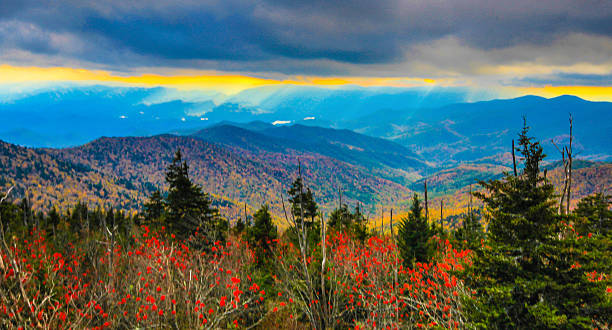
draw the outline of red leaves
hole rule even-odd
[[[117,320],[149,326],[149,322],[163,325],[173,319],[181,305],[180,301],[194,301],[196,296],[204,300],[195,308],[202,309],[215,301],[223,308],[233,308],[245,312],[249,304],[259,298],[260,288],[246,272],[249,253],[238,251],[241,245],[231,241],[226,244],[216,243],[218,254],[206,255],[198,251],[192,252],[185,244],[167,243],[158,234],[143,226],[144,235],[133,236],[134,248],[127,248],[117,245],[110,251],[103,245],[91,255],[97,268],[85,268],[83,262],[87,252],[77,249],[73,244],[67,244],[61,252],[48,251],[43,239],[24,240],[10,251],[0,250],[0,255],[5,265],[14,257],[19,267],[19,273],[9,266],[1,270],[1,279],[10,281],[21,280],[33,305],[43,307],[30,312],[30,306],[26,306],[26,313],[22,313],[24,301],[16,302],[14,307],[17,315],[0,305],[0,315],[26,320],[22,324],[32,324],[27,318],[32,317],[46,328],[58,328],[66,322],[78,320],[78,324],[71,323],[70,327],[99,329],[110,326]],[[193,317],[199,320],[197,324],[189,323],[190,329],[214,320],[215,324],[226,324],[232,320],[219,321],[230,316],[225,313],[216,313],[209,308],[210,319]],[[38,291],[35,278],[55,292],[62,292],[61,300],[42,301],[44,294]],[[49,316],[54,310],[58,310],[56,318]],[[210,285],[218,287],[210,294]],[[249,282],[239,280],[244,276],[248,278]],[[193,313],[192,309],[187,309],[187,315]],[[130,279],[138,279],[133,282],[124,282]],[[98,322],[105,319],[106,324]],[[101,300],[96,302],[93,297]],[[189,287],[183,284],[189,282]]]

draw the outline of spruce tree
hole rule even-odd
[[[253,216],[254,221],[253,226],[248,227],[247,236],[248,242],[254,247],[258,265],[265,265],[272,255],[272,241],[278,237],[277,229],[275,225],[273,224],[268,205],[263,205]]]
[[[202,192],[201,187],[193,183],[190,179],[188,173],[188,165],[182,158],[180,148],[176,153],[172,163],[169,166],[166,173],[166,181],[169,186],[168,194],[165,202],[167,209],[167,221],[171,231],[180,239],[185,239],[196,233],[203,236],[204,244],[208,244],[216,240],[223,239],[223,227],[228,225],[218,217],[218,211],[211,207],[211,203],[208,195]]]
[[[357,240],[363,241],[367,236],[367,228],[366,223],[367,221],[360,211],[359,205],[355,208],[354,212],[350,212],[346,204],[342,204],[342,206],[332,211],[327,225],[329,229],[351,233]]]
[[[86,227],[86,222],[88,219],[88,207],[84,202],[79,201],[75,206],[72,212],[70,219],[70,225],[73,231],[77,232],[80,231]]]
[[[57,227],[60,223],[60,216],[55,206],[54,205],[48,213],[47,220],[47,222],[46,220],[47,226],[51,228],[50,232],[54,235]]]
[[[398,232],[398,247],[404,263],[407,267],[412,266],[413,262],[425,262],[429,260],[428,242],[431,236],[431,230],[425,218],[422,214],[423,208],[417,194],[415,194],[412,200],[412,204],[409,215],[400,220]]]
[[[467,248],[474,249],[481,245],[481,241],[484,237],[483,227],[479,220],[478,216],[474,212],[470,212],[465,215],[462,223],[455,233],[455,237],[459,244]]]
[[[476,300],[468,300],[469,316],[476,327],[539,329],[554,328],[583,328],[593,326],[591,322],[609,311],[605,303],[605,290],[587,280],[584,270],[575,265],[582,251],[576,249],[576,237],[568,234],[556,212],[553,186],[539,173],[540,163],[544,157],[541,145],[528,136],[528,128],[525,124],[519,136],[519,145],[517,150],[523,157],[524,167],[518,176],[506,174],[503,179],[479,183],[489,192],[474,194],[484,202],[489,222],[488,240],[483,248],[477,249],[473,267],[473,274],[466,277],[468,285],[477,290]]]
[[[317,213],[318,208],[312,192],[309,187],[305,189],[302,180],[299,176],[292,184],[292,185],[288,192],[289,196],[289,201],[291,204],[291,212],[295,218],[304,221],[307,226],[311,226]],[[301,218],[303,214],[304,219]]]
[[[236,224],[233,230],[234,233],[239,236],[247,229],[247,227],[244,221],[240,218],[236,221]]]
[[[155,190],[149,199],[144,205],[144,217],[147,223],[154,223],[163,222],[162,216],[164,215],[165,211],[163,198],[160,190]]]
[[[578,218],[576,229],[583,233],[591,233],[600,234],[605,236],[611,233],[612,229],[612,210],[610,210],[610,205],[612,205],[612,197],[601,193],[597,193],[590,196],[584,197],[578,204],[574,212],[574,213]]]
[[[320,241],[320,237],[321,227],[319,221],[314,221],[317,214],[318,207],[314,199],[314,195],[310,189],[303,186],[302,178],[298,177],[293,183],[291,187],[288,191],[289,197],[288,199],[291,205],[291,212],[294,219],[296,220],[297,228],[291,228],[288,232],[288,237],[292,242],[297,243],[298,241],[298,232],[302,230],[302,224],[306,233],[306,248],[313,247]]]

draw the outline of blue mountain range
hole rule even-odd
[[[549,99],[533,96],[526,96],[513,99],[467,102],[473,98],[486,99],[486,95],[475,95],[464,89],[450,88],[378,89],[353,87],[332,89],[297,86],[261,87],[247,90],[232,96],[217,95],[194,97],[192,93],[183,98],[179,92],[162,88],[149,88],[94,86],[73,86],[69,87],[43,89],[16,97],[0,97],[0,139],[20,145],[35,147],[63,147],[80,145],[103,136],[148,136],[165,133],[189,135],[197,132],[213,139],[213,131],[200,131],[227,121],[236,126],[254,121],[268,128],[257,130],[251,124],[243,134],[257,134],[272,140],[281,147],[285,144],[317,145],[317,133],[328,136],[307,126],[318,126],[326,128],[347,129],[373,137],[380,137],[394,142],[406,150],[405,158],[417,156],[442,166],[469,161],[489,160],[510,150],[511,141],[521,129],[524,116],[534,135],[545,145],[545,152],[553,159],[561,157],[550,141],[567,144],[569,128],[568,120],[570,112],[574,119],[575,149],[581,157],[596,160],[611,160],[612,103],[587,101],[573,96],[563,96]],[[283,124],[296,127],[277,129]]]

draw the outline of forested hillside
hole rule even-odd
[[[312,184],[313,190],[323,209],[329,211],[337,202],[340,190],[345,201],[352,205],[361,204],[365,213],[373,219],[379,217],[381,210],[395,208],[398,215],[403,213],[411,192],[423,192],[425,180],[437,214],[439,214],[439,201],[444,200],[447,215],[457,214],[464,211],[468,203],[466,196],[470,184],[474,185],[478,180],[498,178],[511,168],[501,165],[467,164],[431,173],[423,178],[425,163],[402,162],[401,147],[387,151],[389,147],[375,153],[361,147],[357,150],[344,148],[333,143],[315,144],[308,147],[306,143],[273,137],[233,126],[227,125],[200,132],[192,137],[165,135],[147,138],[102,138],[82,146],[65,149],[33,149],[2,143],[0,157],[1,168],[0,183],[5,187],[16,184],[16,193],[22,197],[27,197],[36,209],[56,205],[65,208],[80,202],[118,207],[128,210],[137,210],[152,191],[164,186],[163,170],[170,161],[174,151],[180,148],[191,164],[191,172],[195,181],[203,186],[205,191],[212,194],[214,201],[229,217],[234,218],[244,212],[244,203],[250,211],[265,202],[271,203],[273,215],[281,216],[280,192],[297,175],[299,158],[305,179]],[[612,165],[608,163],[584,162],[575,166],[574,193],[575,200],[595,192],[609,193],[612,186]],[[560,163],[552,163],[549,177],[558,187],[561,179]],[[378,161],[383,157],[394,158],[398,153],[401,158],[393,162]],[[219,142],[211,143],[195,137],[204,135],[209,141],[216,137]]]
[[[345,201],[353,205],[359,202],[372,211],[377,205],[391,205],[396,201],[406,199],[410,190],[399,184],[372,174],[364,167],[351,164],[319,154],[295,150],[288,148],[282,153],[253,153],[248,150],[224,147],[195,138],[164,135],[148,138],[101,138],[80,147],[64,149],[29,149],[3,143],[0,158],[3,166],[1,175],[5,187],[15,184],[18,188],[16,192],[22,197],[27,190],[28,197],[37,209],[50,204],[69,207],[81,201],[93,204],[111,205],[129,210],[137,210],[150,193],[164,186],[164,170],[171,160],[175,151],[180,148],[191,165],[190,172],[196,182],[212,195],[217,205],[230,217],[243,213],[245,202],[250,210],[266,202],[271,203],[274,214],[281,215],[280,192],[297,176],[299,159],[305,180],[311,183],[313,191],[324,210],[329,210],[336,203],[339,189]]]

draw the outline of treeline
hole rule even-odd
[[[427,220],[420,197],[414,194],[408,214],[386,233],[370,227],[358,204],[354,209],[341,202],[328,218],[323,218],[311,189],[306,185],[300,171],[281,201],[287,230],[281,232],[273,222],[267,205],[232,225],[212,206],[210,196],[189,178],[189,168],[179,149],[165,174],[168,191],[154,191],[140,213],[131,216],[115,210],[90,209],[81,203],[61,215],[55,208],[34,214],[26,199],[13,203],[4,195],[0,204],[2,255],[0,266],[0,324],[4,327],[68,327],[259,328],[383,328],[441,327],[450,328],[609,328],[612,311],[611,267],[612,198],[600,193],[582,199],[574,210],[563,211],[541,165],[544,156],[541,145],[531,137],[525,124],[515,149],[523,165],[501,179],[481,182],[482,191],[472,194],[483,202],[484,209],[464,214],[460,228],[451,232]]]

